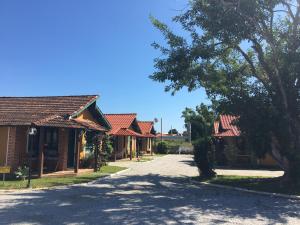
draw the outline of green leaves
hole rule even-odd
[[[249,141],[253,148],[259,155],[263,155],[266,151],[271,151],[271,136],[277,140],[282,154],[291,158],[295,151],[299,153],[300,145],[300,28],[300,1],[294,2],[287,0],[245,0],[233,1],[212,0],[208,1],[192,0],[188,9],[182,14],[175,17],[173,21],[180,24],[185,32],[191,35],[184,38],[173,33],[168,26],[151,17],[153,25],[160,30],[166,41],[166,47],[154,42],[154,47],[162,52],[162,56],[154,60],[156,71],[149,77],[155,81],[167,83],[165,90],[174,93],[186,86],[191,91],[198,88],[203,87],[211,100],[216,103],[214,108],[220,113],[224,112],[240,116],[239,125],[243,134]],[[192,113],[185,112],[186,116]]]

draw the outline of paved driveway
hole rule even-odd
[[[23,224],[27,223],[38,224],[185,224],[283,224],[287,223],[294,224],[300,224],[300,202],[286,199],[211,188],[204,186],[191,185],[187,176],[197,175],[197,171],[192,165],[192,160],[191,156],[170,155],[156,159],[150,162],[130,164],[131,170],[123,174],[111,178],[103,179],[88,185],[77,185],[69,187],[40,191],[33,191],[11,192],[4,194],[0,194],[0,224]]]

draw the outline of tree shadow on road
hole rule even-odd
[[[44,224],[66,224],[70,223],[83,224],[166,224],[172,222],[176,224],[188,223],[192,224],[197,222],[222,223],[227,222],[236,218],[244,219],[253,219],[258,217],[269,224],[276,223],[287,223],[286,217],[299,218],[300,206],[299,202],[281,198],[262,196],[233,191],[198,186],[191,184],[187,178],[181,177],[168,177],[155,174],[149,174],[142,176],[124,176],[101,179],[91,184],[83,185],[78,185],[48,190],[6,194],[8,200],[0,200],[0,205],[7,204],[5,208],[0,208],[0,223],[7,224],[27,223]],[[10,197],[17,198],[17,203],[10,206]]]

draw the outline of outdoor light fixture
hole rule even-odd
[[[37,134],[37,129],[35,127],[31,127],[29,130],[28,134],[31,136],[33,136]]]
[[[27,188],[30,188],[31,186],[31,155],[29,155],[28,160],[29,158],[28,163],[29,161],[28,165],[29,163],[28,168],[28,179]],[[37,128],[33,127],[30,127],[28,133],[30,140],[31,138],[31,144],[32,142],[33,144],[34,137],[37,133]],[[33,152],[34,145],[32,144],[31,145],[32,149],[30,150]]]

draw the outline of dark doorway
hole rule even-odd
[[[74,168],[74,163],[75,159],[74,161],[75,155],[75,130],[70,130],[69,135],[68,152],[67,167],[70,168]]]

